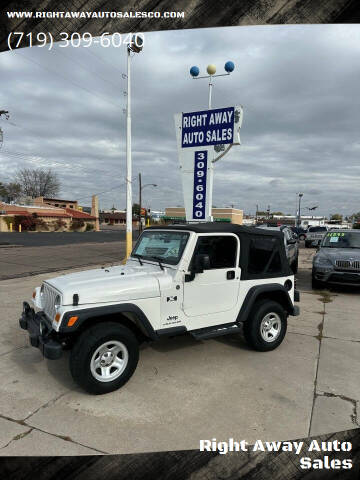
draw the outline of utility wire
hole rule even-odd
[[[89,69],[81,62],[77,59],[70,58],[69,56],[64,53],[63,49],[58,48],[55,50],[56,54],[60,54],[62,56],[66,58],[71,62],[75,63],[76,65],[81,67],[84,70],[99,78],[104,81],[108,83],[113,87],[117,89],[119,89],[119,85],[117,85],[106,78],[102,76],[97,72],[93,71]]]
[[[26,60],[30,62],[35,64],[41,68],[53,74],[54,75],[58,76],[71,83],[77,87],[80,88],[90,94],[104,101],[110,103],[114,108],[114,101],[106,98],[84,87],[58,72],[56,72],[33,59],[31,59],[21,53],[17,50],[16,51],[15,55],[19,55],[21,56]]]

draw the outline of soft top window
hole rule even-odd
[[[248,272],[251,274],[260,274],[273,273],[271,274],[281,273],[281,261],[279,252],[278,241],[276,238],[268,237],[270,238],[251,238],[249,251]]]

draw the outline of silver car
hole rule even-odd
[[[328,231],[322,240],[318,251],[313,259],[312,278],[312,288],[319,288],[327,284],[336,284],[360,286],[360,230],[347,230]]]

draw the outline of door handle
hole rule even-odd
[[[227,280],[231,280],[235,278],[235,271],[227,271],[226,276]]]

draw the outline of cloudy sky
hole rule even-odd
[[[188,68],[197,64],[204,75],[208,63],[215,63],[220,74],[227,59],[235,62],[235,70],[230,76],[215,78],[213,94],[213,108],[242,104],[245,110],[241,133],[242,145],[234,148],[216,165],[213,203],[217,206],[233,205],[253,214],[257,203],[262,211],[270,205],[272,211],[294,214],[297,192],[304,192],[303,208],[319,205],[317,214],[348,213],[360,211],[360,25],[308,25],[303,26],[257,26],[145,33],[144,51],[132,59],[133,186],[134,202],[138,197],[137,173],[142,172],[143,183],[157,183],[157,188],[149,187],[143,190],[144,204],[156,210],[183,204],[175,137],[173,113],[207,109],[207,80],[191,80]],[[18,168],[27,167],[51,168],[58,173],[61,183],[61,197],[78,200],[84,205],[90,204],[92,194],[99,193],[100,208],[125,208],[126,144],[125,89],[126,47],[114,48],[61,48],[55,46],[50,52],[41,47],[0,53],[0,109],[10,110],[10,121],[0,120],[4,138],[0,153],[0,181],[10,181]]]

